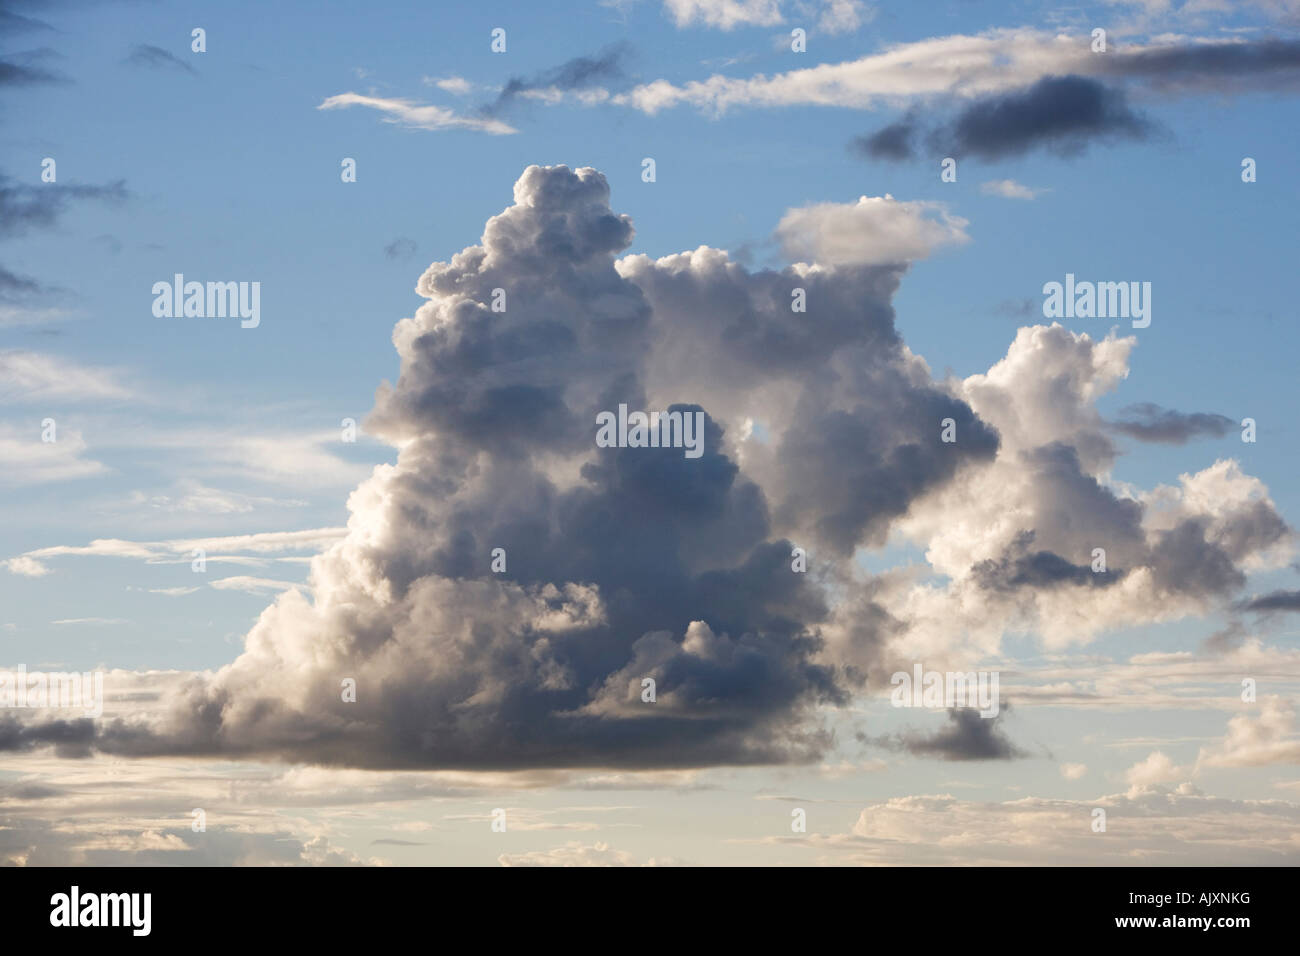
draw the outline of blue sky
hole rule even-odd
[[[13,4],[11,12],[46,24],[2,35],[5,61],[40,65],[58,80],[0,86],[0,172],[22,188],[39,188],[42,159],[55,158],[59,184],[124,185],[124,198],[72,198],[53,222],[0,230],[0,266],[41,286],[0,309],[0,445],[15,456],[0,475],[0,635],[9,667],[212,672],[238,658],[249,630],[285,587],[309,582],[310,558],[341,537],[351,494],[376,465],[399,463],[397,447],[364,428],[355,445],[339,440],[342,419],[367,420],[381,382],[396,383],[403,368],[392,327],[427,301],[414,290],[422,271],[478,242],[486,221],[512,204],[512,187],[528,166],[595,167],[608,183],[610,209],[631,219],[636,235],[618,255],[660,257],[711,246],[752,272],[786,269],[796,258],[780,227],[792,209],[889,195],[921,218],[956,217],[960,235],[906,259],[892,304],[898,334],[941,383],[990,372],[1023,327],[1042,324],[1042,284],[1065,278],[1151,282],[1152,325],[1137,331],[1125,320],[1067,319],[1069,332],[1136,337],[1123,379],[1087,406],[1108,421],[1136,404],[1258,421],[1258,441],[1242,443],[1238,424],[1171,445],[1110,432],[1117,457],[1096,475],[1118,494],[1145,494],[1228,459],[1261,483],[1281,519],[1297,521],[1293,295],[1297,64],[1218,80],[1191,67],[1160,82],[1096,69],[1148,125],[1140,138],[1087,132],[1072,156],[1047,141],[1009,156],[959,156],[956,182],[941,182],[938,154],[893,161],[854,148],[854,141],[909,116],[939,126],[980,96],[1012,96],[1055,70],[1013,62],[1013,51],[1064,37],[1084,49],[1094,26],[1108,28],[1110,55],[1220,43],[1295,43],[1292,5],[982,3],[846,4],[857,23],[834,30],[821,4],[710,4],[640,2],[621,5],[383,4],[377,6],[156,3]],[[1218,800],[1296,798],[1294,727],[1270,738],[1281,758],[1213,757],[1232,710],[1220,705],[1172,709],[1136,695],[1129,708],[1083,708],[1052,701],[1013,708],[1005,723],[1025,760],[926,761],[884,740],[919,721],[890,708],[876,686],[834,716],[838,744],[812,783],[795,768],[684,767],[699,792],[650,775],[628,809],[595,812],[628,825],[578,828],[578,849],[545,826],[507,852],[593,855],[593,839],[640,859],[653,855],[674,814],[694,814],[684,833],[712,835],[705,858],[691,859],[691,838],[659,852],[690,862],[838,862],[871,859],[869,825],[849,837],[864,803],[948,793],[993,801],[1046,796],[1080,800],[1191,781]],[[1097,681],[1153,681],[1134,654],[1198,655],[1213,632],[1242,621],[1280,701],[1261,726],[1278,727],[1299,677],[1292,620],[1241,613],[1239,600],[1297,587],[1287,556],[1243,556],[1246,585],[1145,618],[1080,605],[1097,631],[1057,642],[1007,621],[997,651],[974,637],[959,649],[1052,687],[1056,668],[1100,666]],[[400,774],[384,782],[413,833],[435,799],[442,841],[372,845],[388,830],[359,797],[350,821],[323,811],[314,777],[295,813],[346,853],[407,863],[496,861],[468,821],[509,799],[562,820],[583,780],[430,796]],[[634,94],[661,80],[679,90],[720,75],[744,83],[909,48],[917,53],[867,98],[849,88],[812,103],[790,82],[766,103],[746,92],[731,103],[637,107]],[[261,323],[154,317],[150,287],[178,273],[193,279],[261,282]],[[926,549],[967,548],[904,526],[900,516],[885,545],[861,543],[856,563],[877,575],[910,563],[926,581],[950,579]],[[825,837],[780,845],[766,798],[843,800]],[[492,114],[515,131],[417,127],[364,105],[321,108],[344,94],[447,110],[471,125]],[[951,67],[961,37],[1006,44],[1006,78],[961,75],[937,94],[918,76]],[[5,780],[71,772],[40,749],[0,760]],[[584,85],[554,90],[556,68],[607,53],[618,67]],[[512,77],[552,88],[554,102],[521,96],[497,115],[483,112]],[[61,456],[46,471],[19,452],[55,419]],[[226,765],[210,753],[214,774],[296,774],[295,761]],[[149,555],[58,553],[99,539],[143,543]],[[211,542],[208,573],[192,574],[188,547],[159,542]],[[1131,772],[1154,750],[1185,770]],[[922,593],[901,591],[890,612],[921,614]],[[847,744],[865,722],[879,747],[863,756]],[[269,797],[258,826],[294,829]],[[1030,190],[1031,200],[995,195],[987,185],[1008,180]],[[139,760],[142,794],[159,785],[160,765]],[[706,23],[712,9],[746,12],[727,30]],[[1029,390],[1014,399],[1026,420],[1042,413]],[[790,51],[790,29],[807,27],[807,53]],[[506,28],[507,52],[491,52],[490,32]],[[357,182],[340,181],[342,159],[356,159]],[[207,52],[190,51],[192,28],[205,29]],[[1242,158],[1257,161],[1258,181],[1242,182]],[[655,159],[656,181],[642,181],[643,158]],[[1067,777],[1062,764],[1088,765],[1088,776]]]

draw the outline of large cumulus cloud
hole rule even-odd
[[[481,242],[426,270],[417,289],[429,301],[393,331],[402,369],[395,385],[381,387],[367,428],[401,449],[395,465],[381,467],[351,495],[348,536],[312,565],[313,601],[288,591],[261,615],[237,661],[179,692],[169,713],[147,724],[111,723],[94,744],[115,752],[255,754],[363,766],[510,768],[571,765],[669,766],[803,760],[819,754],[830,740],[813,713],[817,705],[847,699],[838,666],[819,660],[830,595],[824,578],[791,570],[793,547],[845,559],[859,543],[878,541],[915,496],[949,481],[968,462],[991,458],[997,435],[938,384],[898,338],[889,301],[916,250],[911,213],[890,203],[880,229],[900,230],[899,255],[826,267],[806,264],[752,274],[711,248],[655,261],[637,256],[616,260],[633,238],[632,222],[610,210],[607,181],[596,170],[530,167],[515,185],[513,205],[488,221]],[[704,454],[690,459],[679,449],[597,448],[594,416],[619,407],[702,412],[706,421]],[[940,420],[959,420],[968,438],[961,447],[940,442]],[[340,687],[347,677],[357,681],[357,701],[343,702]],[[657,682],[657,700],[641,701],[642,679]],[[494,548],[506,550],[506,572],[492,571]],[[790,308],[796,288],[807,294],[807,312]],[[752,439],[759,421],[767,443]]]
[[[1087,636],[1084,618],[1100,627],[1188,611],[1241,586],[1243,568],[1266,559],[1288,533],[1262,486],[1227,462],[1146,495],[1118,491],[1106,478],[1116,452],[1093,402],[1126,374],[1131,340],[1092,340],[1057,327],[1026,329],[989,374],[941,383],[899,337],[891,300],[911,262],[940,244],[963,240],[965,224],[934,204],[874,200],[804,207],[786,245],[814,260],[753,273],[710,247],[657,259],[623,254],[633,239],[631,220],[610,210],[607,181],[596,170],[529,167],[515,185],[513,205],[488,221],[480,243],[426,269],[416,289],[428,301],[393,330],[401,375],[378,391],[367,429],[400,451],[352,493],[347,535],[312,562],[311,599],[289,590],[262,613],[235,662],[174,690],[162,711],[94,728],[52,722],[8,729],[0,748],[59,743],[69,754],[98,750],[130,755],[215,754],[370,767],[500,769],[594,766],[645,768],[815,760],[832,743],[818,708],[843,703],[910,659],[993,650],[1008,625],[1039,626],[1050,640]],[[619,408],[701,413],[705,422],[703,455],[688,459],[680,448],[597,448],[595,415]],[[853,556],[902,532],[923,543],[945,586],[862,572]],[[1112,571],[1104,581],[1083,576],[1094,544],[1107,547]],[[808,551],[807,573],[791,570],[794,548]],[[641,700],[644,679],[656,681],[656,701]],[[357,700],[344,702],[340,685],[354,679]],[[505,571],[492,570],[495,548],[505,549]],[[949,418],[958,441],[940,439]]]

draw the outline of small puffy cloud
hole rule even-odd
[[[1005,179],[985,182],[981,184],[980,189],[981,193],[1011,199],[1032,200],[1041,194],[1044,190],[1029,187],[1010,179]]]
[[[943,203],[923,201],[900,201],[887,194],[882,197],[861,196],[856,203],[821,203],[789,210],[778,223],[776,235],[788,256],[827,266],[855,266],[905,263],[926,258],[936,247],[967,242],[966,220],[949,213]]]
[[[31,577],[39,577],[50,573],[50,569],[34,559],[26,556],[20,556],[4,562],[5,568],[14,574]]]
[[[1125,779],[1135,793],[1163,784],[1185,779],[1190,775],[1190,770],[1177,766],[1164,752],[1154,751],[1144,760],[1130,767],[1125,773]]]
[[[436,87],[446,92],[456,95],[466,95],[473,91],[473,84],[465,78],[458,76],[452,76],[443,78],[427,77],[421,78],[424,85]]]
[[[1198,765],[1210,767],[1255,767],[1300,764],[1300,731],[1297,727],[1294,706],[1279,697],[1264,697],[1259,700],[1258,713],[1243,713],[1229,719],[1227,734],[1221,742],[1201,750],[1198,759]]]
[[[1088,769],[1086,765],[1082,763],[1062,763],[1059,768],[1062,777],[1068,780],[1075,780],[1080,779],[1087,774]]]
[[[779,0],[664,0],[665,10],[678,27],[700,25],[729,31],[741,26],[771,26],[783,22]]]

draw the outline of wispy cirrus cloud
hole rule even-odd
[[[461,115],[445,107],[420,103],[410,99],[376,97],[349,92],[328,97],[316,108],[320,110],[341,109],[356,106],[375,110],[384,115],[385,121],[410,128],[429,130],[461,129],[498,135],[506,135],[518,132],[514,127],[494,117]]]

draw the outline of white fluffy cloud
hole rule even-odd
[[[775,229],[777,237],[789,257],[832,266],[879,265],[906,263],[926,258],[931,252],[942,246],[967,242],[967,221],[948,212],[942,202],[900,201],[886,194],[882,197],[862,197],[854,204],[821,203],[789,210]]]

